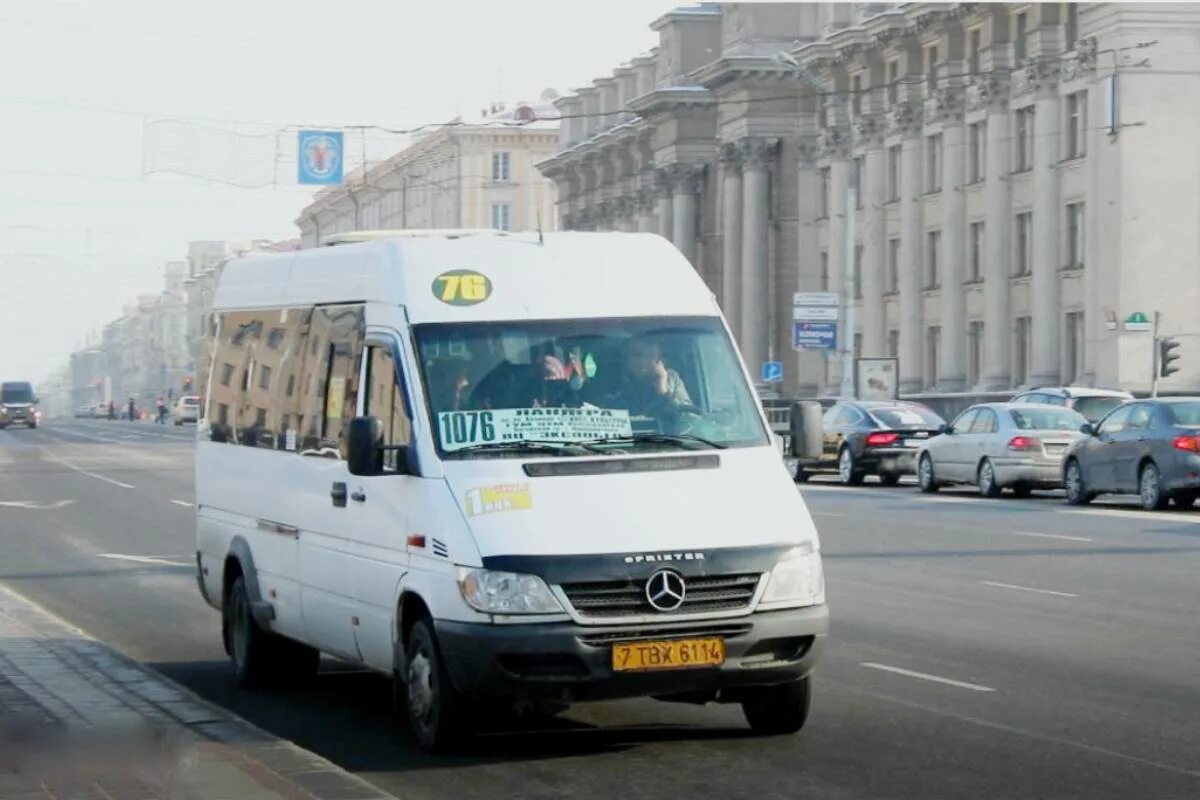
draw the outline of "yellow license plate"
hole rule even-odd
[[[612,667],[614,671],[637,671],[683,669],[723,665],[725,658],[725,646],[722,638],[700,638],[668,641],[658,641],[614,644],[612,651]]]

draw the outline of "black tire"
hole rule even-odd
[[[989,460],[985,458],[981,462],[977,470],[977,484],[980,495],[984,497],[993,498],[1001,497],[1002,492],[1002,488],[998,483],[995,476],[994,469]]]
[[[898,472],[885,472],[879,474],[879,481],[884,486],[893,487],[899,484],[901,476]]]
[[[1193,507],[1197,499],[1197,494],[1194,492],[1187,491],[1174,494],[1171,499],[1175,506],[1181,510],[1186,510]]]
[[[1157,467],[1153,462],[1146,462],[1139,471],[1139,499],[1144,510],[1164,510],[1170,501],[1170,496],[1162,489],[1161,476]]]
[[[1095,496],[1088,491],[1084,480],[1082,468],[1076,459],[1070,459],[1066,464],[1063,481],[1066,494],[1066,500],[1069,505],[1079,506],[1089,504]]]
[[[1013,495],[1018,498],[1028,498],[1032,495],[1033,487],[1027,483],[1017,483],[1012,486]]]
[[[810,711],[812,691],[810,678],[806,677],[800,680],[774,686],[762,687],[755,690],[752,697],[742,702],[743,713],[753,732],[759,735],[769,736],[791,734],[800,731],[804,726]]]
[[[449,677],[429,619],[421,619],[416,622],[409,634],[406,651],[405,698],[410,730],[422,749],[433,753],[451,751],[465,736],[465,703]]]
[[[856,486],[862,484],[864,477],[864,472],[857,466],[852,450],[849,445],[844,445],[839,452],[838,461],[838,476],[841,483],[847,486]]]
[[[932,494],[937,492],[939,487],[931,458],[928,454],[922,454],[918,463],[918,483],[921,493]]]
[[[812,473],[806,471],[801,463],[797,462],[794,475],[794,481],[798,483],[807,483],[812,476]]]
[[[227,633],[228,648],[239,686],[250,687],[264,685],[271,674],[273,664],[271,635],[260,628],[254,619],[244,577],[239,575],[234,581],[224,608],[224,623]]]

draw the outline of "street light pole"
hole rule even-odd
[[[853,398],[855,393],[854,368],[854,331],[855,327],[854,294],[856,253],[855,248],[858,199],[858,162],[854,155],[855,139],[853,109],[841,94],[827,89],[813,74],[786,51],[778,51],[775,56],[777,63],[789,68],[819,94],[831,97],[841,113],[846,128],[846,148],[848,184],[846,189],[845,222],[843,229],[843,277],[839,301],[844,334],[839,344],[842,357],[842,370],[839,393],[842,398]]]

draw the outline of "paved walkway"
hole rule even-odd
[[[12,592],[0,586],[0,797],[4,800],[172,800],[383,800],[391,797],[306,750],[271,736],[76,630]]]

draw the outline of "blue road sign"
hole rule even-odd
[[[832,350],[837,348],[837,322],[807,321],[798,321],[793,323],[793,348],[798,349],[813,349]]]
[[[343,183],[343,133],[338,131],[302,130],[298,134],[298,183],[303,184],[330,185]]]
[[[774,361],[762,362],[761,373],[761,380],[768,383],[773,382],[782,382],[783,378],[783,366],[782,362]]]

